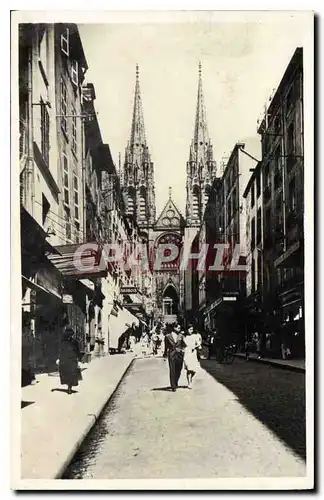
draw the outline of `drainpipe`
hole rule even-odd
[[[26,181],[27,190],[26,197],[26,206],[30,214],[34,217],[35,182],[34,175],[34,166],[33,143],[33,109],[32,102],[33,94],[32,90],[33,78],[33,53],[34,33],[32,33],[31,39],[31,43],[29,47],[28,56],[28,147],[27,158]]]

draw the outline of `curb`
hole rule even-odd
[[[303,373],[305,373],[305,368],[300,367],[287,364],[281,364],[273,360],[253,358],[249,358],[248,362],[254,362],[266,364],[273,367]],[[235,352],[235,356],[240,358],[245,360],[245,356]]]
[[[87,436],[98,420],[100,418],[101,414],[106,406],[114,396],[127,373],[131,367],[134,362],[135,358],[131,358],[128,365],[127,365],[115,387],[104,401],[98,408],[94,413],[86,415],[89,419],[89,420],[81,434],[79,439],[77,440],[59,468],[53,479],[61,479],[67,469],[72,461],[75,455]]]

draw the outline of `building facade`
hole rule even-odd
[[[278,350],[279,344],[287,344],[294,355],[303,356],[305,339],[304,324],[304,230],[303,222],[304,212],[304,157],[303,102],[303,48],[297,48],[273,97],[259,128],[259,132],[262,140],[262,178],[263,200],[262,204],[264,233],[263,264],[263,309],[266,320],[265,328],[267,333],[275,332],[273,349]]]
[[[23,322],[25,334],[27,356],[35,371],[54,371],[59,349],[61,328],[69,321],[67,308],[61,300],[66,284],[64,276],[53,263],[49,255],[58,254],[58,246],[78,240],[84,229],[80,215],[83,211],[82,172],[81,125],[74,126],[76,117],[80,115],[81,97],[81,86],[87,66],[76,25],[35,24],[20,25],[19,58],[19,86],[20,140],[21,232],[23,274],[22,295]],[[79,340],[84,340],[81,323],[73,321]],[[79,180],[77,187],[79,205],[73,203],[75,179]],[[77,317],[77,310],[72,306],[70,315]],[[29,237],[34,231],[36,239]],[[65,100],[63,105],[62,94]]]

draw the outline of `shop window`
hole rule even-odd
[[[69,30],[67,27],[63,33],[62,31],[61,38],[61,49],[63,53],[67,56],[69,56]]]

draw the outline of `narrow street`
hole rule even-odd
[[[305,466],[304,378],[303,374],[236,359],[232,365],[220,365],[213,361],[202,360],[203,369],[197,376],[192,390],[187,390],[183,371],[180,381],[180,387],[176,393],[169,392],[168,367],[167,362],[161,358],[136,359],[113,399],[103,412],[102,417],[88,437],[72,462],[64,477],[72,479],[174,478],[263,477],[304,476]]]

